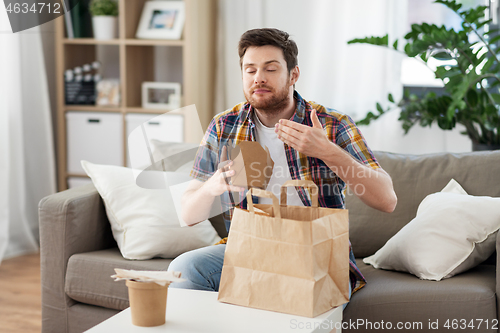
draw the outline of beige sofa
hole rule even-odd
[[[395,190],[399,199],[397,209],[391,214],[376,211],[363,204],[355,196],[348,196],[347,201],[350,217],[350,237],[359,266],[368,281],[367,285],[353,296],[344,313],[345,332],[380,332],[380,322],[389,323],[395,327],[400,323],[407,326],[413,323],[422,323],[422,331],[427,331],[429,323],[439,320],[439,331],[452,331],[442,327],[447,319],[451,325],[453,320],[476,320],[474,332],[492,332],[491,326],[499,317],[496,294],[500,285],[497,281],[497,264],[493,258],[471,270],[440,282],[420,280],[411,274],[379,270],[364,264],[361,258],[374,254],[392,236],[415,216],[418,205],[427,194],[440,191],[452,177],[457,180],[469,194],[500,197],[500,151],[459,154],[405,155],[376,152],[377,157],[384,168],[393,178]],[[54,194],[43,199],[39,206],[41,249],[42,298],[42,332],[82,332],[129,306],[125,284],[114,282],[110,277],[115,267],[138,269],[166,270],[172,259],[155,259],[143,261],[131,261],[123,259],[112,236],[102,200],[93,186],[89,185]],[[223,237],[224,231],[221,222],[211,221]],[[483,325],[478,327],[479,319],[483,320]],[[497,249],[500,245],[500,239],[497,239]],[[356,327],[353,323],[361,324],[365,325]],[[486,329],[485,320],[490,324]]]

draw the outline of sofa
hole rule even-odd
[[[465,272],[439,282],[422,280],[408,273],[377,269],[363,263],[362,258],[372,255],[405,225],[415,217],[419,203],[430,193],[438,192],[454,177],[470,195],[500,197],[500,151],[453,154],[409,155],[382,152],[374,153],[384,169],[391,175],[398,198],[398,204],[394,212],[389,214],[377,211],[363,204],[358,198],[347,191],[346,200],[350,221],[350,238],[358,266],[368,281],[367,285],[353,295],[349,304],[344,311],[343,332],[379,332],[387,329],[389,322],[392,329],[399,328],[417,331],[433,331],[488,332],[497,331],[499,312],[496,296],[500,283],[497,277],[498,262],[495,253],[483,263]],[[115,267],[143,270],[166,270],[172,259],[155,259],[140,261],[130,261],[122,257],[113,238],[102,200],[92,184],[52,194],[40,201],[39,208],[41,255],[42,300],[42,332],[81,332],[103,321],[129,306],[126,284],[114,282],[110,277]],[[210,220],[221,237],[225,237],[225,230],[219,217]],[[497,236],[496,247],[500,247],[500,240]]]

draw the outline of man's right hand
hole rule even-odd
[[[221,161],[216,172],[205,182],[194,179],[190,182],[182,198],[182,218],[187,225],[194,225],[209,218],[213,203],[216,197],[221,195],[226,191],[234,191],[238,192],[244,189],[236,186],[230,185],[231,177],[235,176],[235,171],[231,169],[232,161],[227,160],[227,148],[223,146]]]
[[[227,150],[226,146],[223,146],[221,156],[221,160],[218,166],[218,170],[202,185],[205,189],[211,196],[215,197],[220,195],[227,191],[233,191],[237,192],[245,190],[242,188],[237,186],[231,185],[231,178],[235,175],[235,171],[231,169],[232,164],[233,166],[233,161],[227,159]]]

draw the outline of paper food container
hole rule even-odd
[[[153,282],[142,282],[127,280],[126,285],[128,289],[130,306],[131,310],[132,324],[137,326],[150,327],[159,326],[165,324],[167,294],[169,285],[162,286]]]
[[[231,152],[231,159],[233,162],[233,166],[231,167],[235,172],[235,176],[232,177],[232,184],[236,186],[247,188],[253,188],[266,189],[268,183],[272,175],[274,164],[267,147],[264,149],[258,142],[252,141],[241,141]]]

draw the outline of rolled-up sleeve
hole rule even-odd
[[[192,177],[201,181],[206,181],[216,172],[218,164],[219,154],[219,142],[217,124],[213,118],[202,140],[198,149],[190,175]]]
[[[336,135],[336,143],[360,162],[373,168],[374,169],[381,168],[373,153],[367,144],[363,136],[352,119],[345,114],[340,121]]]

